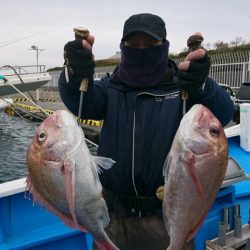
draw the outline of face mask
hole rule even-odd
[[[169,42],[167,41],[162,44],[162,45],[150,47],[150,48],[143,49],[127,47],[122,43],[120,44],[121,52],[121,62],[118,68],[118,75],[121,80],[126,84],[132,87],[139,88],[146,88],[151,87],[157,85],[162,78],[163,78],[166,73],[167,66],[168,60],[168,56]]]

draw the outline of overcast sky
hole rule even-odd
[[[35,51],[29,49],[33,44],[44,50],[39,54],[39,64],[45,64],[47,69],[49,68],[63,65],[63,50],[64,44],[74,38],[73,27],[80,26],[87,27],[96,39],[93,50],[96,59],[104,59],[112,56],[118,51],[124,22],[130,15],[145,12],[149,12],[161,16],[165,21],[168,33],[167,37],[170,42],[170,53],[179,53],[185,48],[187,38],[193,33],[197,31],[202,32],[206,43],[213,43],[221,40],[229,43],[237,37],[241,37],[250,43],[250,4],[249,0],[202,0],[198,1],[190,0],[175,1],[161,0],[127,0],[123,1],[115,0],[91,0],[87,1],[83,0],[1,0],[1,11],[0,20],[1,24],[0,47],[0,66],[7,65],[27,65],[36,64]],[[8,41],[12,41],[15,39],[24,39],[17,42],[4,46]]]

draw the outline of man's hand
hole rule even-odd
[[[92,47],[94,42],[94,38],[92,35],[88,35],[85,39],[77,39],[73,41],[68,42],[65,46],[64,49],[64,53],[65,63],[67,67],[68,71],[69,78],[71,86],[76,89],[79,89],[81,82],[82,78],[88,78],[91,80],[93,77],[95,64],[94,59],[94,57],[92,53]]]
[[[200,96],[202,92],[202,87],[209,73],[210,67],[210,59],[205,50],[201,48],[196,50],[189,53],[183,62],[178,65],[179,70],[177,73],[177,77],[178,77],[181,89],[187,90],[190,95],[191,96],[195,98]]]

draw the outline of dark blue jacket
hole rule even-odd
[[[98,155],[112,158],[117,163],[109,170],[104,170],[100,177],[102,185],[106,188],[117,193],[121,194],[145,196],[150,196],[154,195],[157,188],[164,183],[163,178],[163,165],[182,117],[182,102],[178,82],[163,83],[152,88],[139,90],[134,89],[112,79],[112,77],[106,77],[99,81],[95,81],[89,88],[84,97],[83,112],[83,118],[88,119],[104,120],[99,143]],[[234,109],[228,94],[211,79],[207,78],[202,96],[199,100],[188,99],[188,105],[189,107],[195,103],[201,103],[209,108],[224,126],[232,119]],[[76,115],[78,115],[79,96],[79,91],[72,88],[69,83],[66,83],[64,71],[62,71],[59,81],[59,88],[62,100],[69,109]]]

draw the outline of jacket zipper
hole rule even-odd
[[[139,197],[139,195],[138,191],[136,187],[135,180],[135,147],[135,132],[136,116],[135,109],[136,103],[136,99],[135,102],[134,108],[133,121],[133,135],[132,144],[133,142],[132,149],[132,181],[134,190],[137,197]],[[170,93],[160,95],[154,94],[147,92],[142,92],[137,94],[136,98],[141,95],[148,95],[156,97],[163,97],[168,95],[180,93],[179,89],[178,91],[177,91]]]

